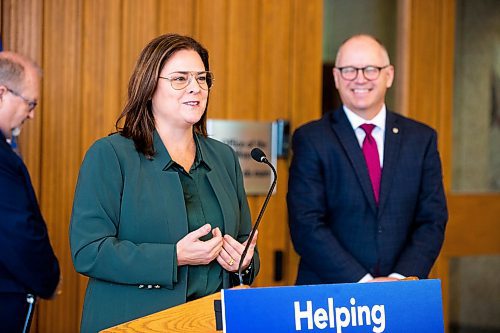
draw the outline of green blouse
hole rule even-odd
[[[172,160],[167,164],[166,169],[170,169],[177,172],[182,186],[188,223],[189,233],[208,223],[214,228],[218,227],[224,235],[223,217],[218,200],[207,178],[207,174],[211,169],[209,165],[204,161],[197,137],[195,135],[196,151],[195,160],[188,173],[182,166]],[[209,265],[188,266],[187,301],[203,297],[214,293],[218,291],[222,288],[222,268],[215,259]],[[200,239],[206,241],[212,237],[210,233]]]

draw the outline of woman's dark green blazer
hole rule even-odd
[[[80,332],[94,332],[186,302],[187,282],[187,266],[177,267],[176,252],[176,243],[188,233],[188,227],[182,187],[177,172],[164,169],[171,158],[156,131],[154,137],[154,146],[157,153],[151,161],[137,151],[132,140],[116,134],[100,139],[88,150],[81,167],[75,194],[70,229],[70,242],[72,257],[76,271],[90,277],[86,292]],[[227,145],[212,139],[198,136],[198,140],[203,159],[211,168],[207,176],[219,203],[223,216],[223,232],[242,242],[246,240],[251,230],[251,220],[240,166],[235,152]],[[253,280],[259,269],[259,256],[255,251],[249,282]],[[233,273],[223,272],[223,288],[230,288]]]

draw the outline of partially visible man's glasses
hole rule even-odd
[[[180,90],[186,88],[190,84],[193,77],[195,78],[197,82],[201,89],[206,90],[210,89],[213,85],[214,77],[212,73],[207,71],[195,72],[180,71],[178,72],[169,73],[167,77],[160,76],[160,78],[170,81],[171,85],[173,89]]]
[[[376,80],[379,76],[381,71],[391,65],[387,65],[382,67],[372,66],[368,66],[361,68],[351,66],[343,67],[334,67],[340,72],[341,76],[344,80],[352,81],[356,79],[359,71],[362,71],[363,75],[365,79],[371,81]]]
[[[35,100],[31,100],[25,97],[13,90],[7,87],[6,86],[7,91],[20,98],[27,104],[30,112],[34,109],[35,109],[37,105],[37,101]]]

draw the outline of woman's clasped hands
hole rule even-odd
[[[223,236],[218,227],[212,229],[209,223],[189,233],[176,244],[178,266],[189,265],[205,265],[216,259],[219,264],[226,270],[232,272],[237,272],[242,253],[248,241],[241,243],[228,234]],[[243,271],[249,266],[254,254],[254,250],[256,245],[258,232],[256,232],[244,260],[242,266]],[[212,238],[208,240],[204,241],[200,239],[210,233],[212,234]]]

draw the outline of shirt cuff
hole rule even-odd
[[[388,276],[391,277],[399,279],[403,279],[406,278],[406,277],[398,273],[392,273]]]
[[[363,278],[358,281],[358,283],[364,283],[369,281],[373,279],[373,276],[372,275],[368,273],[369,274],[366,274]]]

